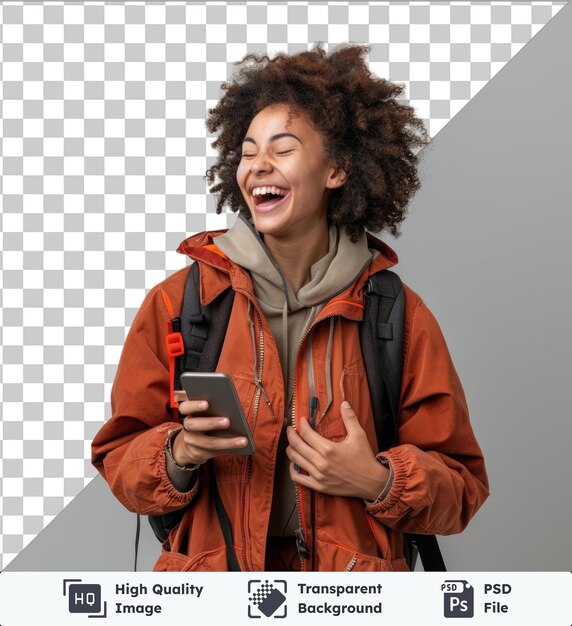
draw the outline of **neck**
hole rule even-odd
[[[264,237],[264,242],[295,294],[310,280],[310,267],[327,254],[329,247],[329,237],[327,220],[315,228],[297,236],[295,240],[278,238],[269,235]]]

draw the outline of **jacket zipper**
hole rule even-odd
[[[313,558],[307,545],[305,529],[301,506],[301,485],[295,484],[296,507],[298,523],[298,529],[295,531],[296,543],[301,564],[301,570],[305,572],[305,561]],[[340,314],[333,313],[321,317],[318,321],[314,320],[303,336],[298,346],[295,364],[297,363],[299,351],[309,334],[318,323]],[[297,378],[295,369],[293,388],[292,411],[292,426],[296,432],[296,396]],[[310,423],[314,424],[313,414],[317,405],[317,400],[313,395],[313,390],[311,390],[310,409]],[[315,548],[315,529],[313,529],[313,543]],[[311,507],[314,508],[314,501],[311,496]],[[358,320],[360,318],[355,318],[345,315],[350,319]],[[313,509],[310,515],[314,515]],[[314,524],[314,519],[310,521]]]
[[[249,516],[246,504],[246,489],[251,477],[251,467],[252,463],[249,455],[246,462],[246,467],[241,492],[241,506],[243,513],[241,529],[242,540],[245,564],[247,570],[252,570],[252,555],[247,549],[247,545],[246,528]]]
[[[260,400],[263,396],[272,416],[273,420],[277,421],[270,401],[262,384],[262,378],[264,362],[264,333],[261,315],[256,304],[247,293],[240,291],[249,298],[252,303],[256,314],[259,333],[258,356],[258,369],[257,376],[254,383],[257,388],[254,403],[253,430],[254,432],[257,422]],[[252,570],[252,547],[247,551],[247,536],[246,529],[249,517],[246,505],[246,491],[251,478],[252,468],[252,459],[249,455],[247,459],[245,474],[242,486],[241,495],[241,506],[243,511],[242,526],[242,542],[244,547],[245,563],[247,563],[247,553],[248,553],[250,564],[250,570]]]
[[[269,399],[262,385],[262,379],[264,360],[264,349],[265,345],[264,340],[264,334],[261,317],[259,311],[255,308],[256,317],[259,329],[259,353],[258,351],[259,361],[258,378],[254,381],[257,388],[254,404],[253,430],[255,428],[258,415],[259,406],[262,395],[272,415],[273,421],[276,421],[276,417]]]
[[[263,393],[266,402],[270,408],[273,418],[275,419],[271,404],[262,385],[262,379],[264,360],[264,333],[261,318],[259,313],[255,306],[259,333],[258,334],[259,339],[258,352],[258,367],[257,378],[255,382],[257,389],[254,402],[253,431],[255,431],[258,414],[260,399]],[[249,515],[247,514],[246,499],[246,491],[251,478],[252,466],[252,460],[250,456],[247,459],[245,475],[242,487],[241,500],[241,505],[243,512],[242,535],[245,557],[245,563],[247,560],[247,537],[246,528],[248,524]],[[250,565],[252,571],[252,552],[250,547],[248,554]]]
[[[315,415],[318,403],[318,399],[315,395],[315,390],[313,366],[312,351],[312,334],[307,338],[306,348],[308,377],[310,398],[309,405],[309,410],[308,417],[311,428],[314,429],[315,423]],[[312,536],[312,545],[310,557],[311,559],[311,570],[314,571],[314,561],[316,550],[315,515],[315,493],[312,489],[310,492],[310,528],[313,529]]]
[[[347,572],[351,571],[355,566],[357,562],[357,557],[355,554],[347,565],[344,571]]]
[[[306,542],[306,535],[304,527],[304,523],[301,504],[301,486],[295,482],[294,486],[298,527],[295,531],[296,545],[300,562],[300,567],[301,571],[305,571],[305,561],[311,559],[311,554]],[[301,340],[298,346],[296,355],[293,386],[292,405],[292,426],[296,432],[296,387],[297,383],[296,366],[300,349],[309,333],[310,329],[309,327]]]
[[[301,495],[302,487],[298,484],[294,485],[295,492],[298,527],[295,532],[296,542],[302,571],[305,571],[305,561],[312,559],[312,562],[314,556],[310,551],[306,542],[306,536],[301,505]],[[313,371],[310,380],[310,397],[309,416],[310,422],[313,428],[315,409],[317,405],[317,400],[314,395],[313,376]],[[296,432],[296,396],[297,378],[295,370],[293,386],[292,407],[292,426]],[[313,322],[303,336],[298,346],[295,364],[297,363],[299,351],[314,325]],[[311,517],[310,523],[313,524],[314,520],[314,498],[313,491],[310,495]],[[311,358],[311,346],[309,346],[309,357],[308,368],[312,367]],[[326,317],[332,317],[332,315]]]

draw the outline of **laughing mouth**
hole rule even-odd
[[[259,206],[262,208],[272,206],[273,203],[278,203],[289,194],[289,190],[274,186],[259,186],[251,188],[251,193],[255,206]]]

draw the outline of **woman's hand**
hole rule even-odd
[[[347,434],[345,439],[338,443],[327,440],[312,429],[306,418],[300,419],[298,433],[289,425],[287,432],[289,444],[285,452],[291,461],[290,472],[292,480],[308,488],[328,494],[363,498],[370,500],[376,500],[386,484],[389,477],[389,470],[377,461],[366,435],[349,403],[343,401],[340,408]],[[308,475],[295,471],[294,464],[306,471]]]
[[[186,416],[183,423],[183,428],[175,437],[172,444],[173,457],[177,465],[182,466],[201,464],[214,457],[230,453],[239,448],[245,447],[248,442],[245,437],[227,438],[218,437],[205,434],[211,432],[228,428],[231,421],[226,417],[195,417],[209,407],[207,401],[188,400],[185,391],[175,390],[175,398],[179,403],[179,412]]]

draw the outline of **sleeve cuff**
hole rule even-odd
[[[174,459],[172,451],[172,444],[174,439],[179,433],[181,429],[177,429],[169,432],[165,447],[166,473],[174,488],[181,493],[186,493],[191,491],[196,482],[198,475],[197,469],[200,465],[193,465],[184,467],[177,465]]]

